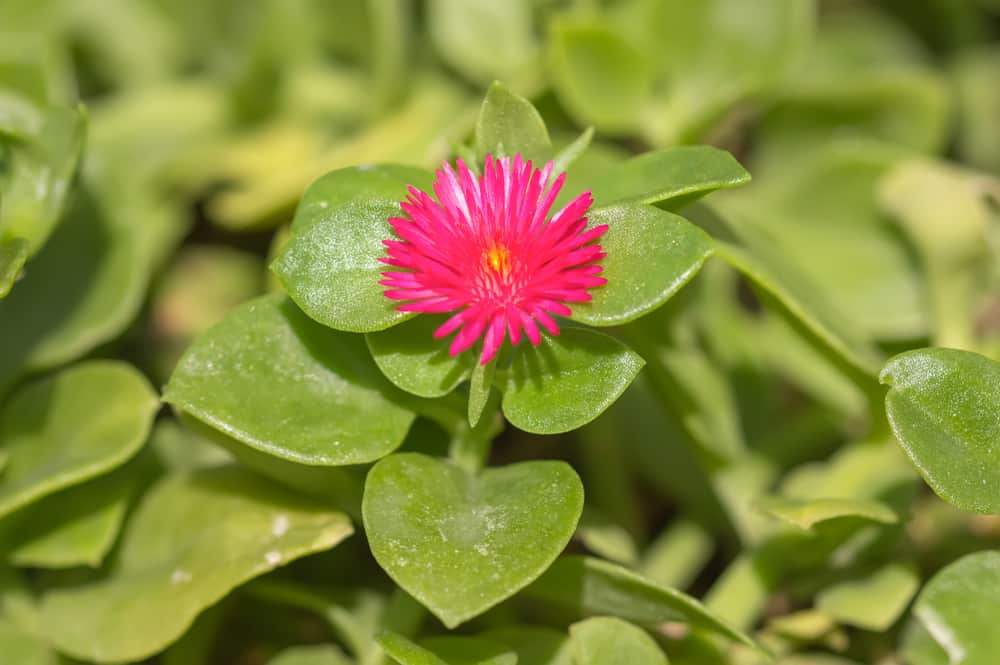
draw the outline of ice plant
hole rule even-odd
[[[587,190],[550,217],[549,213],[566,177],[563,173],[550,184],[553,162],[538,170],[518,155],[512,159],[486,157],[483,174],[477,178],[460,158],[455,170],[446,162],[437,172],[433,188],[438,201],[412,185],[401,207],[406,216],[388,220],[400,239],[383,240],[389,254],[381,261],[402,270],[383,272],[386,297],[405,302],[397,307],[400,311],[432,313],[457,312],[433,333],[439,339],[459,331],[450,344],[450,355],[458,355],[483,337],[481,360],[484,365],[493,358],[509,333],[512,343],[516,345],[524,334],[535,346],[542,341],[538,324],[554,336],[560,331],[553,315],[570,316],[571,310],[567,304],[592,300],[588,289],[605,284],[598,262],[606,255],[595,241],[607,230],[606,224],[588,229],[586,214],[594,199]]]

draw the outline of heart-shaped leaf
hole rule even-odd
[[[11,398],[0,412],[0,448],[9,457],[0,479],[0,518],[53,493],[105,473],[123,464],[139,450],[149,433],[159,403],[148,382],[133,368],[121,362],[95,361],[75,366],[51,377],[26,385]]]
[[[526,159],[533,160],[536,166],[540,167],[542,162],[550,156],[552,146],[544,121],[533,105],[526,99],[513,93],[501,83],[495,81],[490,87],[484,100],[476,126],[476,146],[479,165],[488,153],[496,157],[512,157],[519,153]]]
[[[449,355],[447,344],[433,337],[433,332],[445,321],[442,316],[422,315],[383,331],[366,334],[366,341],[374,361],[385,376],[398,387],[418,396],[430,398],[448,394],[469,377],[476,362],[475,354],[465,353],[454,356]]]
[[[516,352],[503,393],[502,407],[504,414],[513,425],[528,432],[551,434],[569,431],[581,427],[598,416],[615,401],[635,378],[645,362],[621,342],[608,336],[579,328],[566,328],[556,337],[546,337],[538,347],[523,346]]]
[[[713,251],[711,239],[702,230],[678,216],[650,206],[635,204],[623,204],[592,210],[587,217],[590,226],[606,224],[610,227],[600,240],[601,247],[607,255],[601,263],[607,283],[592,290],[590,302],[572,304],[572,319],[594,326],[617,326],[636,319],[661,306],[696,274]]]
[[[375,559],[401,587],[425,605],[450,628],[480,614],[520,590],[544,572],[570,540],[582,510],[584,488],[575,472],[563,462],[530,462],[486,470],[476,477],[456,466],[418,454],[396,454],[382,460],[369,472],[363,503],[364,524]]]
[[[528,589],[528,594],[582,614],[606,614],[641,623],[658,624],[669,621],[681,621],[691,623],[750,646],[756,646],[752,639],[715,615],[697,600],[677,590],[655,584],[620,566],[589,557],[569,556],[560,559]]]
[[[879,380],[891,387],[886,397],[886,410],[890,423],[898,441],[928,484],[942,498],[964,510],[991,514],[1000,513],[1000,437],[998,433],[998,415],[1000,411],[1000,364],[976,353],[947,349],[920,349],[896,356],[886,363]]]
[[[425,191],[430,191],[431,175],[418,169],[396,166],[342,168],[323,176],[308,188],[299,204],[292,226],[292,236],[272,267],[295,302],[313,319],[335,329],[353,332],[373,332],[390,327],[411,316],[396,310],[393,302],[384,296],[380,273],[387,267],[378,260],[386,255],[382,241],[394,237],[388,218],[402,214],[399,205],[407,196],[406,186],[411,184]]]
[[[596,617],[576,623],[569,628],[577,665],[667,665],[667,658],[652,637],[642,629],[615,617]]]
[[[918,573],[911,567],[904,564],[893,563],[885,566],[865,578],[841,583],[823,590],[816,598],[816,608],[840,622],[873,631],[887,631],[901,616],[919,587],[920,581]]]
[[[349,521],[344,515],[283,489],[238,468],[226,467],[167,477],[152,489],[130,520],[119,551],[107,574],[88,581],[44,590],[36,607],[37,625],[46,626],[45,636],[57,649],[76,658],[106,662],[138,661],[157,653],[184,633],[198,614],[244,582],[308,554],[332,548],[353,532]]]
[[[614,166],[592,183],[595,205],[604,206],[619,203],[655,204],[662,208],[675,211],[716,190],[738,186],[750,182],[750,175],[730,153],[708,146],[680,146],[672,148],[648,152]]]
[[[1000,551],[985,551],[968,555],[949,565],[934,576],[925,586],[918,597],[913,610],[914,615],[947,656],[946,662],[952,665],[987,665],[995,661],[996,654],[1000,652],[1000,634],[995,630],[997,617],[1000,613]]]
[[[395,392],[372,362],[361,336],[331,330],[312,321],[282,295],[270,295],[248,302],[227,315],[225,319],[198,338],[181,359],[165,391],[164,399],[183,411],[258,451],[303,464],[332,466],[370,462],[390,452],[402,442],[415,414],[392,401]]]

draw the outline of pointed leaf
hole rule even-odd
[[[886,631],[896,622],[906,609],[920,585],[919,574],[910,566],[895,563],[887,565],[864,578],[841,583],[823,590],[816,598],[816,607],[839,622],[873,631]]]
[[[549,158],[552,146],[544,121],[533,105],[526,99],[514,93],[501,83],[495,81],[490,87],[484,100],[476,126],[477,166],[481,166],[487,154],[497,157],[512,157],[517,154],[533,162],[538,169],[544,160]]]

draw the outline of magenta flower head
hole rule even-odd
[[[606,283],[598,263],[605,255],[596,240],[607,230],[606,224],[588,229],[586,214],[593,201],[588,190],[550,217],[549,213],[565,179],[565,173],[549,183],[553,168],[551,160],[540,170],[518,155],[511,159],[486,157],[483,175],[476,178],[460,158],[456,170],[446,163],[437,172],[433,187],[437,200],[413,186],[401,207],[406,216],[388,220],[400,239],[383,240],[389,255],[381,261],[402,270],[383,272],[386,297],[405,302],[397,307],[400,311],[434,313],[455,312],[433,335],[439,339],[458,331],[450,346],[450,355],[458,355],[483,337],[482,365],[493,359],[508,333],[513,344],[518,344],[523,333],[535,346],[541,342],[540,326],[555,336],[560,328],[553,316],[570,316],[569,303],[591,301],[589,289]]]

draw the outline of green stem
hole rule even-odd
[[[451,438],[449,456],[454,463],[473,474],[477,473],[484,467],[489,456],[493,439],[503,430],[503,420],[499,408],[499,392],[491,388],[482,416],[475,427],[470,426],[467,419],[463,418],[458,427],[451,431]]]

